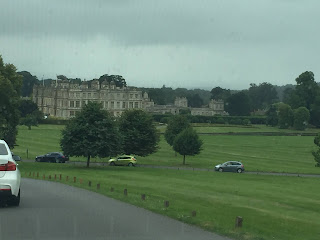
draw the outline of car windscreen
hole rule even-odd
[[[8,155],[8,152],[6,146],[4,144],[0,144],[0,155]]]

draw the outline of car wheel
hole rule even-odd
[[[134,166],[132,165],[134,164],[130,162],[128,165],[130,167]]]
[[[62,162],[58,159],[56,159],[55,161],[56,163],[60,163]]]
[[[40,162],[40,159],[36,158],[35,160],[36,162]]]
[[[110,165],[111,166],[115,166],[115,163],[114,162],[110,162],[109,166]]]
[[[11,206],[19,206],[20,202],[20,188],[19,191],[18,196],[13,196],[10,201],[9,204]]]
[[[219,172],[223,172],[223,169],[221,168],[219,168]]]
[[[240,167],[238,170],[237,168],[237,173],[242,173],[242,169]]]

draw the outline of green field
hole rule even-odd
[[[319,190],[320,178],[288,177],[225,173],[160,169],[117,167],[93,167],[89,169],[68,164],[32,163],[25,163],[21,162],[19,166],[24,177],[39,173],[39,179],[45,174],[47,180],[50,173],[52,181],[55,174],[62,174],[62,182],[100,192],[104,194],[179,220],[187,223],[194,224],[208,230],[237,239],[256,240],[265,240],[274,239],[283,240],[320,239],[320,194]],[[243,228],[236,230],[234,226],[236,216],[243,216]],[[166,209],[163,204],[166,199],[171,205]],[[96,190],[96,183],[101,183],[101,190]],[[141,194],[146,194],[146,201],[141,201]],[[123,191],[126,187],[129,196],[124,196]],[[191,211],[196,211],[196,217],[192,217]],[[92,181],[92,187],[88,187],[88,180]],[[77,177],[77,182],[73,183],[73,176]],[[110,187],[114,187],[114,192],[110,192]],[[66,183],[66,176],[70,177]],[[78,183],[81,178],[83,183]]]
[[[316,168],[311,151],[315,149],[313,142],[314,137],[302,136],[243,136],[221,135],[200,135],[204,143],[202,153],[196,156],[186,158],[187,167],[196,168],[212,168],[217,164],[227,161],[232,160],[240,161],[244,164],[247,171],[261,171],[299,173],[309,173],[320,174],[320,168]],[[23,159],[27,159],[27,149],[28,151],[28,159],[34,159],[36,155],[40,155],[52,151],[60,151],[59,142],[61,130],[64,126],[54,125],[41,125],[38,127],[33,127],[31,131],[24,126],[20,126],[17,141],[18,146],[13,149],[14,153],[20,155]],[[175,156],[174,152],[166,142],[162,135],[158,152],[143,158],[138,156],[138,163],[141,164],[171,166],[182,166],[182,156]],[[225,127],[217,126],[219,127],[204,127],[212,129],[211,131],[223,131],[220,129],[229,129],[225,132],[231,131],[230,129]],[[238,127],[231,127],[232,131],[240,132],[248,128]],[[102,159],[94,158],[92,162],[107,162],[108,158]],[[81,158],[71,157],[71,161],[85,161],[85,158]],[[259,126],[263,129],[266,126]],[[280,129],[273,128],[275,131]]]
[[[203,124],[193,124],[194,129],[199,133],[238,133],[253,132],[255,133],[262,132],[277,133],[275,132],[286,133],[296,133],[297,135],[303,133],[319,133],[320,131],[319,129],[315,128],[311,128],[304,131],[300,131],[291,129],[280,129],[276,127],[274,127],[263,125],[238,126],[232,125],[207,124],[201,123]],[[166,128],[167,127],[163,125],[158,127],[160,131],[160,132],[164,133]]]

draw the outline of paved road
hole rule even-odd
[[[228,239],[217,235],[163,216],[148,211],[89,191],[69,186],[54,182],[42,181],[30,179],[23,179],[22,184],[22,197],[20,207],[0,207],[0,240],[28,240],[75,239],[79,240],[86,239],[94,240],[98,239],[127,240],[144,240],[148,239],[153,240],[192,240],[196,239],[201,240],[226,240]]]

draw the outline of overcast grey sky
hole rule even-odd
[[[126,80],[128,85],[140,87],[176,87],[211,89],[218,86],[233,89],[247,89],[250,83],[270,82],[277,85],[294,84],[297,76],[305,71],[314,71],[316,82],[319,82],[320,46],[320,0],[161,0],[0,0],[0,53],[6,63],[13,63],[19,71],[25,70],[40,78],[55,78],[59,73],[73,78],[90,79],[97,78],[104,74],[121,74]]]

